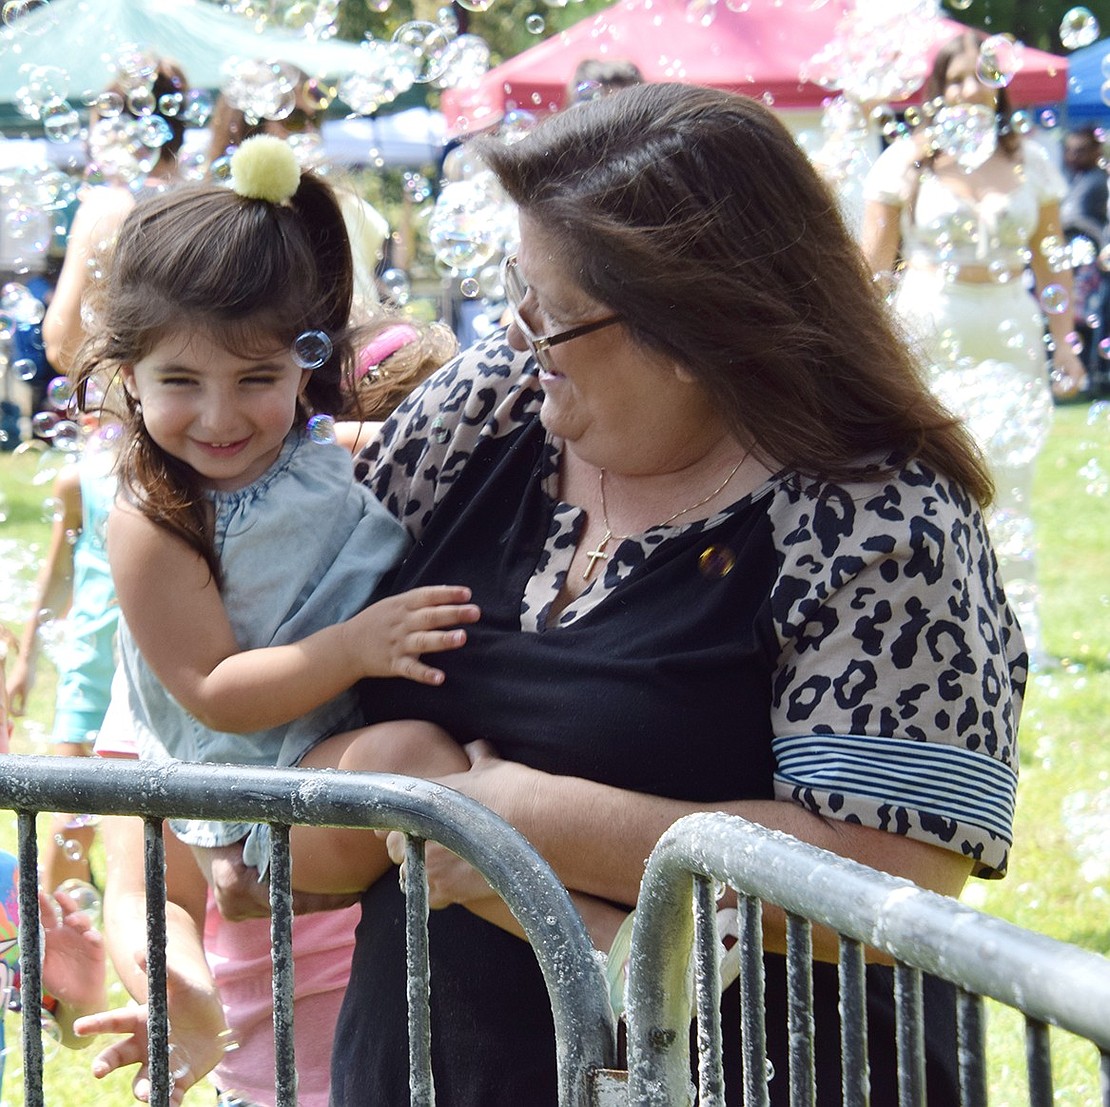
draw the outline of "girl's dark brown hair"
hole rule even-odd
[[[168,334],[198,331],[240,357],[259,357],[290,348],[299,334],[324,331],[333,345],[329,359],[311,372],[297,415],[302,427],[312,411],[333,414],[340,410],[344,381],[352,376],[355,340],[349,329],[354,277],[351,251],[341,213],[329,185],[309,172],[302,172],[296,193],[286,205],[241,197],[230,188],[209,184],[186,185],[141,200],[124,220],[102,281],[94,285],[86,301],[95,321],[71,371],[82,397],[89,381],[112,382],[122,367],[140,361]],[[218,583],[221,578],[212,538],[208,503],[195,470],[161,450],[146,431],[138,403],[121,389],[109,390],[122,396],[122,438],[118,468],[121,490],[142,513],[189,544],[204,558]]]
[[[561,242],[563,269],[588,295],[621,317],[633,339],[687,368],[713,397],[734,434],[765,461],[834,480],[859,476],[863,459],[884,453],[920,460],[959,482],[984,504],[993,491],[984,462],[961,424],[933,398],[871,280],[870,272],[830,193],[784,126],[761,104],[740,95],[682,84],[644,84],[550,117],[524,139],[511,145],[484,138],[474,140],[475,152],[489,165],[519,208]]]
[[[978,55],[981,47],[988,37],[984,32],[969,30],[947,41],[938,51],[934,59],[932,69],[924,87],[923,94],[926,102],[944,98],[949,68],[955,59],[969,53]],[[995,89],[996,97],[996,126],[998,146],[1012,159],[1020,150],[1020,136],[1013,130],[1012,121],[1013,111],[1006,86]]]

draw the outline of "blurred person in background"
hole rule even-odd
[[[243,61],[230,73],[222,88],[213,112],[208,157],[209,173],[218,180],[226,175],[230,156],[243,141],[258,134],[268,134],[288,141],[302,166],[328,176],[341,206],[355,262],[355,314],[365,319],[378,314],[379,298],[375,275],[391,230],[387,221],[372,205],[339,180],[328,162],[320,128],[331,93],[301,68],[287,61],[271,59]]]
[[[47,359],[59,372],[66,373],[84,336],[81,303],[100,244],[111,240],[140,194],[173,186],[180,178],[178,160],[187,125],[182,111],[189,88],[185,73],[175,62],[138,53],[121,69],[115,82],[97,99],[89,123],[89,183],[82,193],[66,244],[65,257],[54,294],[43,321],[43,337]]]

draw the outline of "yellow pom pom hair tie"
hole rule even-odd
[[[232,156],[230,164],[231,174],[230,181],[232,189],[243,198],[264,200],[276,204],[287,203],[296,192],[300,182],[301,171],[295,155],[287,142],[274,136],[258,135],[244,141]]]

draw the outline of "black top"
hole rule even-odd
[[[695,802],[776,797],[943,843],[979,857],[986,872],[1003,867],[1007,835],[987,809],[1006,801],[1020,684],[1011,684],[1006,649],[1020,670],[1020,638],[1000,596],[977,510],[947,483],[920,467],[864,485],[866,496],[781,475],[709,520],[649,531],[622,543],[597,580],[549,626],[548,612],[585,519],[553,496],[560,444],[549,442],[538,418],[539,394],[509,349],[491,342],[467,353],[405,405],[361,470],[418,541],[388,586],[394,591],[432,583],[466,583],[483,611],[464,648],[436,657],[448,680],[438,688],[401,681],[367,681],[362,697],[368,722],[417,717],[439,723],[461,742],[487,738],[503,756],[537,768]],[[555,1103],[553,1029],[543,980],[528,946],[458,907],[433,913],[430,922],[433,1049],[437,1102],[450,1107]],[[332,1093],[335,1106],[409,1103],[403,901],[395,880],[386,877],[366,893],[348,993],[337,1029]],[[835,968],[816,967],[818,1046],[825,1093],[840,1095]],[[987,815],[940,783],[912,790],[896,781],[934,756],[979,780],[986,761],[995,775],[975,786]],[[786,1095],[782,960],[768,956],[768,1033],[777,1093]],[[889,1004],[889,975],[880,973],[872,1013],[877,1104],[894,1054],[881,1009]],[[865,740],[889,763],[889,783],[870,770],[862,787],[851,754]],[[920,602],[885,611],[875,585],[896,597],[904,580]],[[893,666],[903,691],[874,694],[883,666]],[[1002,674],[988,710],[968,713],[967,702],[984,703],[984,684]],[[938,591],[945,595],[943,619],[918,612]],[[953,595],[964,600],[963,627],[954,626]],[[726,1021],[726,1043],[738,1040],[736,1011]],[[991,624],[990,645],[975,629]]]

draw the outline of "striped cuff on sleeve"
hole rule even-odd
[[[813,734],[777,738],[772,742],[777,763],[775,795],[801,802],[822,814],[843,818],[852,816],[864,824],[896,831],[974,856],[987,876],[1004,871],[1006,855],[1011,842],[1017,778],[1013,768],[979,751],[905,739],[849,735]]]

